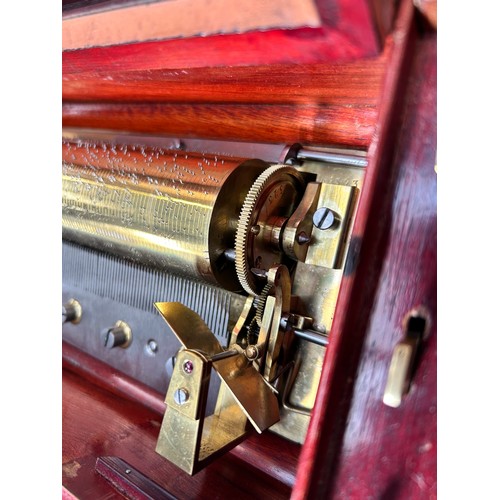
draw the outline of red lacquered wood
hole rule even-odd
[[[157,70],[102,72],[98,66],[92,73],[67,75],[63,77],[63,101],[162,102],[285,104],[320,104],[345,105],[363,107],[374,106],[379,97],[386,59],[382,55],[376,58],[337,64],[287,65],[240,67],[226,68],[222,71],[218,68],[199,68],[176,70]]]
[[[62,489],[62,500],[77,500],[77,498],[72,494],[63,486]]]
[[[382,94],[378,124],[368,154],[369,163],[357,215],[353,229],[353,244],[350,251],[348,271],[342,282],[319,387],[311,422],[301,454],[293,498],[323,498],[329,494],[331,477],[336,466],[352,391],[352,383],[370,316],[370,311],[381,269],[388,227],[386,214],[390,208],[393,183],[393,152],[396,145],[398,128],[401,122],[400,98],[407,78],[406,70],[412,55],[412,42],[414,35],[414,10],[411,1],[405,0],[401,5],[392,39],[393,44]]]
[[[68,51],[63,52],[63,74],[93,72],[97,66],[104,72],[184,68],[241,66],[288,63],[305,64],[350,60],[358,58],[375,56],[380,50],[376,21],[374,20],[370,1],[362,0],[355,2],[348,0],[318,0],[317,4],[322,23],[321,28],[303,28],[287,30],[272,30],[265,32],[254,32],[231,35],[220,35],[135,43]]]
[[[317,7],[322,21],[322,25],[324,29],[329,31],[337,30],[358,47],[364,51],[364,57],[372,55],[374,50],[377,51],[384,45],[381,42],[378,23],[374,13],[373,4],[373,0],[358,0],[354,2],[351,0],[316,0]]]
[[[398,4],[398,0],[393,0],[389,1],[385,0],[370,0],[371,8],[374,21],[377,26],[380,41],[382,45],[386,37],[390,34],[396,13]]]
[[[260,105],[158,104],[136,104],[78,103],[64,103],[63,108],[63,126],[72,127],[103,129],[184,137],[192,137],[272,143],[291,142],[300,142],[306,144],[345,144],[365,148],[370,143],[376,120],[377,110],[375,106],[359,107],[340,106]]]
[[[100,387],[104,388],[119,396],[138,403],[156,413],[162,416],[165,411],[164,395],[108,365],[82,351],[69,343],[62,341],[62,353],[63,367],[74,372]]]
[[[160,422],[166,407],[164,402],[165,396],[137,381],[73,346],[63,341],[62,353],[63,357],[63,367],[100,388],[110,392],[119,397],[138,404],[154,413]],[[228,454],[246,462],[268,476],[273,478],[291,488],[294,483],[300,446],[268,432],[263,435],[251,435],[242,443],[228,452]]]
[[[436,259],[436,174],[434,168],[436,149],[436,36],[428,35],[416,44],[416,55],[410,78],[401,137],[395,161],[400,166],[391,214],[392,221],[388,247],[354,390],[353,400],[334,484],[335,498],[369,498],[433,499],[437,497],[436,478],[437,418]],[[427,309],[431,323],[429,339],[424,343],[410,390],[398,409],[382,405],[382,397],[393,348],[402,338],[402,323],[409,309],[422,306]]]
[[[138,500],[175,500],[175,497],[162,488],[156,483],[152,481],[140,471],[134,468],[128,463],[117,457],[98,457],[96,462],[95,471],[108,481],[113,487],[127,498]]]
[[[277,30],[261,33],[251,33],[236,35],[219,35],[211,37],[199,37],[113,46],[62,52],[62,75],[77,73],[93,72],[97,66],[104,72],[207,67],[248,66],[254,65],[290,63],[305,64],[335,61],[344,61],[377,54],[365,54],[340,32],[329,32],[327,37],[323,29],[304,28],[295,30]]]
[[[71,372],[63,371],[62,383],[63,409],[63,426],[64,430],[62,447],[63,461],[63,486],[78,498],[121,498],[94,469],[97,456],[117,456],[145,474],[153,481],[180,499],[207,498],[233,499],[238,498],[259,498],[284,499],[289,497],[290,491],[285,485],[233,456],[225,455],[192,478],[154,452],[160,425],[158,415],[145,408],[104,391]]]

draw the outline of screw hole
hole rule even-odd
[[[420,305],[419,307],[415,308],[408,312],[403,321],[403,330],[408,336],[425,340],[427,339],[430,333],[430,324],[431,326],[430,314],[426,308]]]
[[[145,352],[150,356],[155,356],[158,351],[158,343],[153,339],[149,339],[145,347]]]

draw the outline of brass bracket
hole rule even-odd
[[[235,345],[226,352],[200,317],[181,303],[155,303],[160,313],[184,347],[178,355],[165,400],[167,406],[157,443],[156,451],[189,474],[194,474],[209,464],[212,460],[236,445],[245,438],[250,429],[249,421],[259,434],[279,421],[278,401],[272,390],[247,357],[244,350]],[[205,417],[210,375],[212,367],[221,379],[221,384],[214,414]]]

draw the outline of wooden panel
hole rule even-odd
[[[394,38],[394,48],[383,93],[387,98],[382,104],[374,141],[369,150],[369,166],[353,236],[361,238],[353,256],[356,272],[343,281],[330,338],[336,339],[328,347],[316,405],[301,456],[292,498],[361,497],[372,496],[379,498],[427,498],[426,493],[432,496],[435,477],[435,415],[430,412],[435,402],[435,350],[431,342],[428,347],[425,368],[426,383],[414,389],[423,391],[401,411],[385,408],[381,400],[393,346],[401,334],[400,321],[410,309],[421,302],[435,312],[435,222],[436,218],[434,165],[435,145],[435,92],[432,68],[414,66],[413,99],[419,100],[419,106],[405,109],[402,101],[410,68],[408,64],[414,57],[415,21],[412,3],[405,0],[402,5]],[[365,372],[359,372],[358,399],[349,416],[349,408],[357,366],[363,344],[371,365],[364,365]],[[381,360],[375,347],[378,341],[386,349]],[[344,441],[344,431],[348,415],[351,433]],[[399,202],[393,206],[393,193],[399,191]],[[374,310],[374,300],[379,286],[378,308]],[[365,335],[370,327],[371,336],[365,344]],[[393,459],[386,451],[396,451]],[[405,453],[413,458],[405,463]],[[336,475],[345,460],[341,475]],[[399,156],[394,156],[399,145]],[[387,254],[392,245],[393,254]]]
[[[210,498],[230,499],[234,498],[249,499],[259,498],[284,499],[289,497],[290,489],[282,483],[252,467],[234,456],[226,455],[192,478],[154,452],[161,421],[158,415],[138,405],[119,398],[90,384],[71,372],[63,371],[63,441],[62,445],[63,463],[63,484],[65,489],[78,498],[123,498],[110,488],[109,483],[94,471],[96,458],[100,456],[118,456],[179,499]]]
[[[353,228],[353,244],[349,255],[347,268],[353,270],[343,279],[324,363],[320,384],[310,426],[300,457],[296,483],[292,498],[325,498],[330,494],[332,476],[338,465],[338,461],[352,394],[353,384],[365,336],[370,320],[370,313],[384,262],[389,226],[395,177],[399,165],[393,162],[403,117],[402,105],[404,92],[413,55],[413,42],[416,36],[414,10],[411,1],[405,0],[401,5],[393,37],[393,48],[388,63],[387,74],[382,94],[379,118],[373,140],[368,151],[369,162],[357,216]]]
[[[225,70],[206,68],[169,71],[161,70],[107,73],[97,70],[91,73],[66,75],[63,79],[63,125],[181,136],[263,142],[276,142],[333,143],[367,147],[371,139],[377,115],[377,106],[384,74],[386,53],[374,59],[334,65],[291,65],[232,68]]]
[[[122,398],[136,403],[154,413],[161,422],[166,406],[164,402],[165,396],[80,350],[67,342],[63,342],[63,367],[93,384]],[[262,435],[254,434],[238,446],[229,451],[229,455],[243,460],[248,464],[290,488],[294,485],[298,456],[301,447],[267,431]]]
[[[373,14],[374,20],[378,28],[378,32],[381,42],[389,35],[392,29],[394,20],[397,12],[397,8],[399,4],[399,0],[372,0],[370,1]]]
[[[415,61],[410,79],[400,144],[394,164],[400,166],[391,214],[391,232],[383,268],[355,387],[354,396],[335,480],[331,486],[336,498],[391,498],[434,499],[437,495],[436,475],[437,419],[436,259],[436,173],[434,169],[436,150],[436,36],[429,35],[417,43]],[[399,408],[388,408],[381,403],[393,348],[402,338],[402,322],[408,310],[422,305],[428,310],[431,321],[430,339],[424,343],[410,391]]]
[[[321,20],[321,26],[317,28],[303,28],[232,34],[153,41],[64,51],[62,55],[63,75],[91,72],[98,68],[104,73],[161,69],[181,69],[203,67],[221,67],[271,65],[283,63],[294,64],[311,64],[325,62],[331,63],[375,56],[380,52],[382,45],[378,37],[377,27],[369,0],[360,0],[356,2],[349,0],[316,0],[317,6]]]
[[[262,66],[226,68],[222,71],[217,68],[200,68],[177,70],[150,70],[115,72],[104,72],[99,68],[84,74],[72,74],[63,76],[63,100],[68,101],[184,102],[206,103],[305,104],[331,104],[364,107],[376,105],[379,97],[386,59],[385,55],[376,58],[332,65],[323,64]]]
[[[240,33],[248,31],[275,28],[291,28],[301,26],[318,27],[321,22],[313,0],[275,0],[271,3],[264,0],[241,0],[236,4],[230,0],[169,0],[163,1],[131,4],[125,8],[93,11],[88,14],[63,19],[62,28],[62,50],[78,49],[86,47],[122,44],[140,41],[215,34],[222,33]]]
[[[304,144],[344,144],[361,147],[367,147],[372,137],[377,114],[376,107],[358,109],[345,106],[323,108],[319,106],[216,105],[190,104],[140,104],[136,105],[120,104],[68,104],[63,104],[63,126],[117,130],[133,132],[172,135],[178,137],[193,137],[274,143],[287,142],[300,142]]]

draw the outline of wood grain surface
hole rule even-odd
[[[166,409],[164,401],[165,396],[150,388],[64,341],[62,350],[63,360],[63,368],[82,378],[89,387],[96,386],[121,398],[139,405],[155,414],[160,422]],[[242,460],[262,473],[282,483],[290,489],[294,485],[298,456],[301,447],[267,431],[264,435],[251,434],[248,439],[230,451],[230,455]]]
[[[231,140],[268,143],[297,142],[305,144],[344,144],[359,147],[367,147],[372,137],[377,114],[377,107],[324,106],[278,105],[239,105],[183,104],[71,103],[64,103],[62,107],[63,113],[63,126],[70,127],[91,128],[182,137]]]
[[[63,101],[159,102],[286,104],[296,104],[345,105],[362,107],[374,106],[378,102],[386,61],[386,54],[377,57],[344,63],[300,65],[296,64],[264,66],[216,68],[189,68],[176,70],[158,69],[131,71],[103,71],[98,67],[84,74],[73,74],[63,75]]]
[[[369,167],[353,233],[360,236],[359,248],[354,248],[354,273],[344,278],[330,338],[335,339],[328,347],[320,386],[308,434],[300,458],[296,484],[291,498],[432,498],[435,493],[436,438],[435,391],[436,370],[434,341],[430,341],[420,365],[425,382],[418,380],[413,390],[420,393],[402,403],[406,406],[399,410],[384,407],[382,400],[391,354],[396,342],[402,339],[401,324],[404,315],[416,305],[426,304],[434,320],[436,247],[435,233],[436,211],[434,159],[436,148],[435,107],[435,69],[432,65],[436,42],[435,38],[427,44],[414,43],[416,36],[413,5],[406,1],[402,6],[396,30],[401,29],[400,37],[395,37],[394,51],[383,92],[386,98],[383,102],[374,141],[369,151]],[[420,50],[429,58],[423,68],[419,58],[413,67],[407,65]],[[403,100],[410,69],[413,75],[407,100]],[[360,372],[355,371],[359,359],[365,360]],[[357,390],[352,400],[355,379]],[[343,435],[348,422],[349,432]]]
[[[335,65],[289,65],[218,69],[209,68],[168,71],[164,70],[106,73],[97,70],[85,75],[67,75],[63,77],[63,126],[195,137],[262,142],[302,142],[306,144],[344,144],[366,148],[371,140],[376,120],[387,55],[387,51],[377,58]]]
[[[331,486],[335,498],[392,498],[435,499],[437,495],[437,348],[436,274],[437,244],[436,209],[436,173],[434,169],[436,154],[436,37],[431,35],[418,41],[405,105],[401,139],[394,162],[399,168],[393,204],[389,217],[391,228],[385,259],[355,385],[354,394],[336,476]],[[394,347],[403,337],[403,320],[410,309],[423,307],[431,320],[429,337],[422,347],[410,389],[399,408],[391,408],[381,404],[390,361]]]
[[[170,493],[179,499],[208,498],[228,499],[241,498],[253,499],[257,498],[284,499],[289,497],[291,491],[287,486],[232,455],[226,455],[193,477],[188,475],[154,452],[161,419],[158,415],[139,405],[118,397],[87,382],[80,376],[64,370],[62,379],[63,399],[63,440],[62,445],[63,485],[72,494],[81,499],[96,498],[123,498],[114,492],[107,481],[94,471],[97,457],[106,456],[116,456],[124,460]]]
[[[322,28],[311,32],[295,30],[235,35],[234,39],[225,37],[189,38],[144,44],[131,44],[63,52],[63,126],[201,138],[264,142],[302,142],[306,144],[343,144],[366,148],[372,137],[386,61],[386,52],[380,53],[369,3],[362,1],[355,7],[346,0],[334,2],[319,1],[317,6],[322,19]],[[244,58],[253,50],[256,55],[251,61]],[[350,44],[356,44],[363,49],[351,51]],[[274,37],[272,48],[265,46]]]
[[[106,369],[94,381],[112,393],[85,381],[76,363],[63,373],[63,487],[80,498],[115,498],[108,484],[94,473],[96,456],[119,456],[179,498],[347,498],[435,499],[436,495],[436,213],[434,160],[436,148],[436,34],[418,32],[413,1],[402,0],[394,30],[385,41],[385,51],[378,56],[373,40],[361,42],[367,12],[356,13],[346,0],[337,3],[342,14],[337,20],[332,2],[319,1],[324,30],[298,30],[138,44],[63,53],[63,125],[190,137],[262,142],[296,142],[319,145],[340,144],[368,148],[369,164],[353,233],[352,242],[310,428],[302,448],[271,434],[253,437],[191,479],[153,452],[161,421],[154,393],[148,408],[136,402],[149,398],[137,390],[134,403],[125,399],[126,386],[107,383]],[[384,407],[382,397],[393,347],[402,337],[402,319],[415,306],[425,306],[431,318],[431,335],[421,351],[410,392],[399,409]],[[286,63],[278,74],[263,65]],[[350,15],[353,25],[341,26]],[[301,65],[316,64],[315,71]]]

